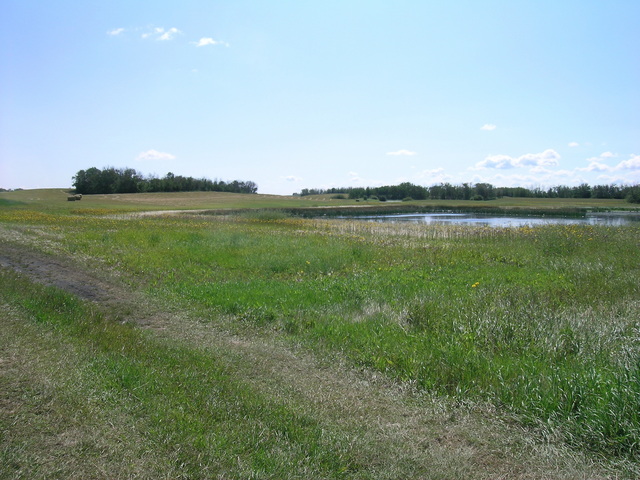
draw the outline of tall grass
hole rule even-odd
[[[556,226],[495,229],[470,227],[383,225],[355,222],[305,220],[276,216],[256,215],[231,218],[179,218],[111,219],[86,217],[80,222],[70,220],[58,224],[65,241],[58,247],[71,254],[81,254],[125,274],[133,285],[144,285],[149,293],[175,302],[209,321],[221,322],[234,331],[265,329],[287,335],[314,348],[339,351],[356,364],[374,368],[398,380],[462,400],[487,400],[510,412],[522,422],[563,436],[570,445],[602,453],[636,458],[640,440],[640,325],[638,314],[640,286],[639,228],[632,227]]]

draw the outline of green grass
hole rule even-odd
[[[391,202],[380,202],[376,200],[360,201],[345,199],[337,199],[332,195],[308,196],[283,196],[259,194],[255,195],[214,192],[150,193],[140,194],[85,195],[81,201],[67,202],[70,189],[38,189],[7,192],[0,192],[0,207],[12,207],[19,210],[35,210],[61,214],[90,215],[112,214],[156,210],[181,210],[198,209],[224,211],[228,210],[279,209],[284,210],[347,206],[358,211],[366,209],[383,210],[383,211],[407,208],[430,209],[468,209],[472,211],[480,209],[531,210],[552,212],[562,210],[584,211],[589,209],[604,210],[636,210],[640,208],[623,200],[603,199],[569,199],[503,198],[485,202],[469,201],[430,200],[395,203]]]
[[[636,227],[565,226],[505,229],[446,226],[397,225],[295,219],[276,211],[224,217],[120,217],[25,211],[18,206],[4,213],[4,228],[37,245],[45,241],[49,248],[119,274],[133,289],[142,288],[150,298],[238,336],[272,336],[304,346],[327,358],[340,354],[354,368],[371,369],[400,384],[462,403],[489,404],[544,436],[558,438],[574,450],[637,466],[640,443],[640,319],[638,313],[640,293],[640,230]],[[265,477],[307,476],[365,478],[372,474],[349,449],[344,436],[293,405],[284,406],[232,373],[224,358],[161,340],[134,328],[109,321],[68,296],[49,290],[39,295],[11,277],[2,285],[5,299],[51,334],[71,343],[89,363],[81,368],[92,380],[84,389],[102,402],[94,407],[103,415],[112,410],[124,411],[150,432],[147,448],[165,453],[173,471],[197,478],[198,465],[219,465],[217,473],[261,472]],[[247,471],[232,465],[237,456]],[[189,446],[176,454],[175,445]]]
[[[459,397],[490,400],[515,412],[527,423],[552,425],[563,430],[569,442],[582,447],[613,454],[634,454],[640,439],[640,369],[635,333],[639,326],[636,314],[639,293],[638,230],[562,227],[518,230],[483,238],[470,232],[465,238],[407,246],[377,245],[378,239],[322,236],[269,227],[244,230],[245,235],[212,232],[201,239],[201,249],[189,241],[185,251],[173,244],[163,246],[178,255],[162,266],[180,274],[156,279],[153,289],[206,311],[229,315],[242,324],[280,329],[326,347],[344,352],[356,362],[429,390]]]
[[[30,405],[32,409],[43,408],[58,411],[60,416],[70,416],[61,412],[64,406],[75,417],[98,414],[104,417],[111,415],[115,424],[132,423],[142,445],[134,447],[128,441],[126,446],[140,453],[141,446],[160,459],[154,465],[178,478],[208,478],[225,475],[284,478],[303,474],[318,478],[339,478],[346,472],[358,471],[359,467],[346,442],[327,433],[317,421],[296,408],[272,402],[234,376],[225,360],[181,345],[160,340],[130,326],[112,322],[68,295],[53,289],[34,288],[18,278],[2,275],[2,300],[9,303],[31,322],[28,326],[12,324],[13,331],[37,326],[38,335],[49,335],[49,349],[60,347],[74,352],[74,368],[80,368],[79,378],[48,378],[49,399]],[[101,460],[100,445],[93,439],[74,449],[70,458],[57,458],[61,465],[55,475],[63,479],[78,474],[73,463],[83,458]],[[0,455],[3,465],[23,463],[21,444],[4,447]],[[73,397],[60,398],[63,392],[59,384],[75,381]],[[22,478],[34,478],[39,472],[23,466]],[[20,405],[24,417],[34,416],[25,405]],[[7,418],[3,418],[3,431],[11,431]],[[128,459],[132,452],[117,452]]]

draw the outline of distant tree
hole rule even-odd
[[[493,185],[489,183],[480,183],[475,185],[474,190],[475,192],[475,196],[479,196],[486,200],[491,200],[496,198],[496,196]]]
[[[130,168],[126,168],[118,172],[119,176],[116,186],[116,193],[136,193],[140,191],[140,187],[143,179],[135,170]]]
[[[591,196],[591,188],[587,183],[583,183],[573,189],[573,197],[576,198],[590,198]]]
[[[88,194],[99,193],[100,184],[100,180],[102,173],[100,169],[93,167],[86,170],[80,170],[73,178],[73,185],[77,193],[84,194]]]
[[[462,183],[462,196],[464,200],[469,200],[471,197],[472,192],[472,188],[470,184],[466,183]]]
[[[416,200],[428,199],[451,200],[490,200],[503,197],[540,198],[628,198],[634,198],[634,194],[631,190],[632,187],[622,187],[615,185],[601,185],[591,186],[585,183],[578,186],[568,186],[560,185],[544,189],[538,186],[533,188],[517,187],[496,187],[489,183],[480,183],[476,184],[466,183],[455,185],[448,183],[442,183],[426,187],[415,185],[405,182],[398,185],[390,185],[378,187],[358,187],[319,189],[302,189],[300,196],[330,193],[346,193],[350,199],[368,199],[374,197],[383,197],[389,200],[402,200],[408,198]]]
[[[134,169],[129,168],[119,169],[112,167],[106,167],[101,170],[93,167],[86,170],[79,170],[72,179],[75,192],[83,194],[100,194],[150,192],[201,191],[220,191],[240,193],[257,193],[258,187],[255,182],[235,180],[229,183],[222,181],[212,181],[206,178],[196,179],[192,177],[177,176],[170,171],[163,179],[152,176],[145,178]]]
[[[629,187],[626,196],[627,201],[631,203],[640,203],[640,185],[635,185],[637,186]]]

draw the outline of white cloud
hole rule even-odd
[[[296,177],[296,176],[291,175],[289,176],[284,177],[285,179],[286,180],[290,182],[298,182],[302,180],[300,177]]]
[[[617,170],[640,170],[640,155],[632,154],[630,159],[621,162],[614,168]]]
[[[492,131],[496,129],[497,127],[496,125],[492,124],[486,124],[481,127],[481,130],[488,131]]]
[[[416,155],[416,152],[411,151],[402,149],[394,152],[387,152],[387,155],[396,156],[411,156]]]
[[[176,36],[185,34],[181,30],[175,27],[168,28],[160,27],[147,26],[145,27],[137,27],[129,29],[121,28],[115,28],[107,31],[107,34],[111,36],[117,36],[129,31],[137,32],[142,39],[152,39],[163,42],[173,40]],[[196,41],[189,42],[197,47],[212,46],[223,46],[230,47],[229,43],[209,37],[203,37]]]
[[[507,155],[501,155],[490,155],[486,157],[483,161],[477,163],[475,167],[482,168],[486,168],[505,169],[514,167],[514,159]]]
[[[577,147],[580,145],[576,142],[571,142],[567,145],[570,147]]]
[[[168,30],[163,32],[159,32],[157,33],[162,33],[158,39],[158,40],[163,41],[169,40],[171,39],[177,34],[182,33],[177,28],[173,27]]]
[[[635,172],[628,173],[624,175],[602,175],[598,176],[598,180],[606,184],[613,184],[615,183],[623,185],[636,184],[640,183],[640,171],[633,171]]]
[[[487,156],[484,160],[476,164],[476,168],[482,169],[486,168],[501,169],[553,166],[558,164],[560,156],[555,150],[548,149],[543,152],[532,154],[526,154],[516,158],[503,154]]]
[[[601,159],[604,159],[616,157],[617,156],[609,152],[605,152],[599,156],[601,157],[595,157],[587,159],[589,166],[582,168],[576,168],[576,171],[587,172],[614,172],[623,170],[640,171],[640,155],[636,155],[632,154],[630,159],[619,162],[617,165],[613,166],[601,162]]]
[[[596,159],[593,158],[588,160],[590,162],[588,166],[583,168],[576,168],[576,171],[589,172],[594,172],[594,171],[598,172],[611,171],[612,167],[606,164],[600,162]]]
[[[229,44],[225,42],[215,40],[212,38],[208,37],[204,37],[199,40],[200,41],[194,42],[190,42],[196,45],[196,47],[210,46],[222,45],[228,47],[229,47]]]
[[[519,167],[526,166],[550,166],[558,164],[558,160],[560,156],[557,152],[551,149],[548,149],[541,153],[535,154],[526,154],[517,158],[515,166]]]
[[[160,152],[152,149],[145,152],[141,152],[136,158],[137,161],[157,161],[172,160],[176,158],[175,156],[169,153],[164,152]]]
[[[163,27],[155,27],[148,31],[147,31],[140,36],[144,39],[153,38],[159,41],[167,41],[172,39],[178,34],[183,33],[178,29],[174,27],[167,29]]]

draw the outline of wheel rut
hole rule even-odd
[[[431,478],[428,472],[432,469],[449,472],[453,478],[545,478],[546,461],[538,458],[528,465],[530,459],[542,455],[531,443],[526,454],[514,452],[513,445],[525,445],[530,442],[519,428],[491,425],[483,414],[464,408],[456,408],[428,396],[422,397],[374,372],[358,371],[345,364],[320,360],[306,349],[288,346],[282,339],[260,336],[239,338],[207,322],[179,312],[166,312],[159,306],[114,278],[109,279],[109,272],[93,269],[72,258],[40,252],[29,247],[0,241],[0,268],[10,269],[38,283],[59,288],[84,300],[90,301],[111,314],[118,312],[119,319],[154,331],[158,334],[210,352],[223,358],[237,374],[275,401],[304,406],[312,416],[350,436],[354,441],[353,449],[362,450],[363,458],[380,466],[392,464],[407,465],[400,470],[411,473],[412,478]],[[566,467],[571,473],[576,466],[570,462]],[[605,478],[590,471],[590,478]],[[573,478],[569,472],[566,478]]]

